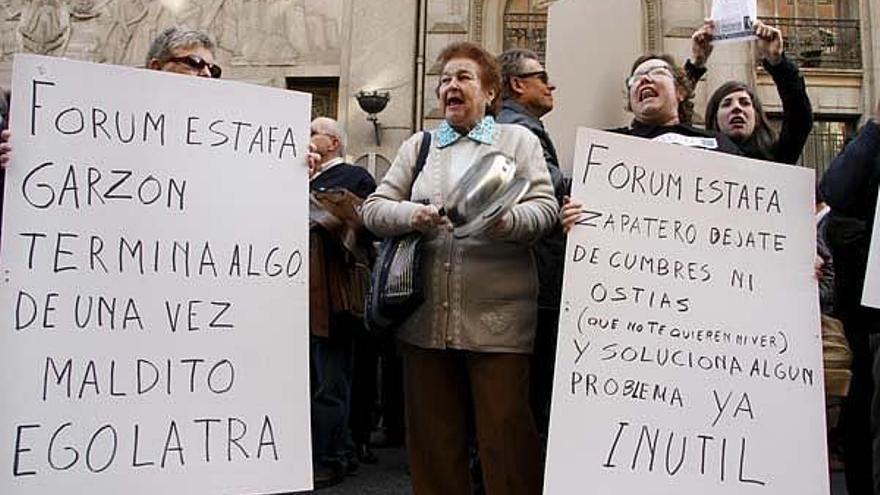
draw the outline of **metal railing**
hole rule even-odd
[[[761,20],[780,29],[784,35],[786,53],[797,61],[799,67],[814,67],[844,69],[862,69],[862,53],[859,19],[828,19],[773,17],[763,17]]]
[[[515,48],[525,48],[533,50],[538,54],[542,61],[545,59],[547,28],[547,13],[508,13],[504,15],[504,49]]]
[[[814,169],[818,179],[822,177],[830,164],[843,148],[847,141],[855,132],[856,124],[855,120],[826,120],[820,117],[815,120],[812,131],[809,135],[797,164]],[[770,118],[770,124],[778,136],[782,122],[779,116]]]
[[[843,148],[846,142],[846,136],[842,133],[831,130],[824,131],[819,128],[814,128],[805,145],[799,164],[816,170],[817,177],[821,179],[830,164]]]

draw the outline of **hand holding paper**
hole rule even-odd
[[[712,42],[714,37],[715,23],[712,19],[706,19],[703,24],[692,36],[692,63],[698,67],[704,67],[713,50]]]
[[[755,34],[758,38],[757,45],[758,51],[762,58],[766,59],[770,64],[774,65],[778,64],[781,60],[783,52],[783,39],[781,31],[775,27],[769,26],[758,20],[755,24]]]
[[[566,234],[569,232],[580,218],[582,214],[583,206],[581,202],[577,200],[573,200],[568,196],[564,196],[564,203],[560,211],[560,221]]]

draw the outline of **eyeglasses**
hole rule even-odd
[[[549,78],[548,74],[546,70],[540,70],[542,71],[537,71],[513,75],[516,77],[524,79],[533,77],[537,77],[545,85],[549,83]]]
[[[645,77],[650,77],[652,80],[658,77],[674,77],[672,70],[670,67],[664,65],[660,66],[655,66],[644,70],[638,71],[634,73],[626,79],[626,84],[627,88],[631,88]]]
[[[188,56],[174,57],[169,59],[168,62],[175,62],[184,64],[199,72],[203,71],[207,67],[212,78],[221,78],[222,70],[220,66],[209,62],[196,55],[186,55]]]

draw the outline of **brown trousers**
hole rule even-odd
[[[402,344],[403,369],[406,410],[408,456],[415,495],[463,495],[471,493],[468,446],[471,403],[485,487],[487,495],[541,494],[542,472],[539,438],[529,406],[529,356],[524,354],[432,350]]]

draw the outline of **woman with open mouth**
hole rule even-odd
[[[424,237],[422,267],[425,300],[396,330],[402,355],[407,426],[407,451],[415,494],[459,494],[471,492],[468,447],[471,427],[475,431],[486,494],[538,494],[541,490],[541,458],[539,438],[529,405],[529,359],[535,338],[538,284],[536,266],[529,246],[556,223],[558,208],[538,137],[521,125],[495,123],[493,116],[500,109],[501,75],[496,58],[475,44],[465,42],[448,45],[437,58],[441,68],[437,93],[444,119],[437,130],[412,136],[402,145],[393,164],[374,193],[363,205],[364,224],[378,236],[394,236],[420,230]],[[445,204],[458,180],[485,155],[499,152],[513,159],[516,177],[526,178],[530,187],[520,201],[479,235],[460,238],[451,231],[449,218],[437,206]],[[419,174],[419,149],[430,135],[430,147]]]
[[[703,130],[692,126],[693,114],[693,87],[684,70],[677,64],[672,56],[664,54],[645,54],[636,59],[625,82],[627,98],[626,107],[634,115],[630,126],[609,130],[613,132],[668,143],[711,150],[736,155],[743,155],[742,150],[726,135],[716,130]],[[567,198],[559,214],[564,231],[568,232],[581,216],[582,203]]]
[[[737,155],[743,154],[737,145],[725,135],[716,131],[699,129],[692,126],[693,116],[693,88],[685,72],[676,62],[672,56],[665,54],[647,54],[639,57],[633,64],[630,74],[624,82],[627,96],[626,107],[633,115],[633,119],[629,127],[611,129],[612,132],[650,139],[663,142],[719,151]]]

